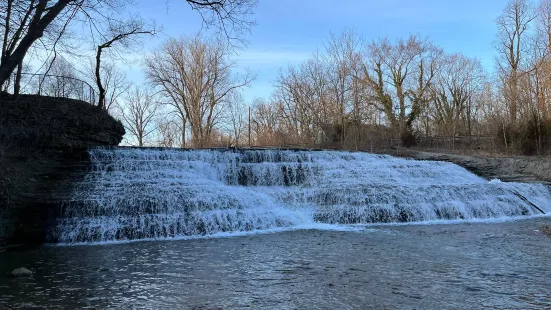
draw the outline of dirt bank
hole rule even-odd
[[[551,157],[522,156],[514,157],[490,157],[482,156],[460,155],[443,153],[419,151],[398,148],[387,152],[391,155],[396,156],[421,160],[445,161],[454,163],[463,167],[482,177],[489,179],[498,179],[508,182],[517,182],[540,183],[551,185]]]

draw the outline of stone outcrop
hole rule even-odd
[[[52,148],[85,148],[96,146],[118,145],[121,141],[124,134],[124,128],[121,123],[102,110],[85,102],[71,99],[30,95],[21,95],[18,99],[7,96],[0,96],[0,141],[11,142],[12,145]]]
[[[25,277],[32,276],[33,272],[30,270],[24,267],[20,267],[12,271],[11,274],[14,277]]]
[[[72,182],[82,177],[89,164],[87,151],[88,147],[118,145],[124,134],[124,128],[121,123],[102,110],[85,102],[71,99],[39,96],[22,95],[18,98],[0,95],[0,245],[17,243],[38,244],[43,243],[49,222],[57,214],[58,202],[69,194]]]
[[[506,182],[542,183],[547,185],[551,185],[551,158],[547,157],[526,156],[508,157],[493,157],[469,155],[463,155],[444,153],[428,152],[405,149],[395,149],[387,153],[393,155],[421,160],[444,161],[451,162],[463,167],[476,174],[487,179],[499,179]]]

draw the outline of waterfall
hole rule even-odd
[[[534,205],[547,212],[551,194],[546,186],[539,184],[507,183],[485,180],[452,163],[412,160],[358,152],[273,150],[191,150],[123,148],[107,149],[98,148],[89,150],[92,168],[81,182],[76,184],[71,198],[61,203],[48,237],[50,242],[68,243],[169,238],[285,228],[321,224],[357,224],[430,221],[437,220],[483,219],[514,216],[527,216],[541,213]]]

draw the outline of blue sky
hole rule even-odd
[[[273,81],[277,78],[279,70],[291,64],[297,64],[304,60],[321,47],[331,32],[339,33],[348,28],[353,28],[368,41],[387,36],[392,39],[416,34],[429,38],[448,53],[461,52],[468,56],[478,58],[488,70],[492,70],[494,51],[493,46],[496,30],[495,21],[505,4],[505,0],[467,0],[457,1],[435,0],[317,0],[260,0],[254,15],[257,24],[246,38],[249,42],[246,48],[240,51],[236,58],[240,67],[247,67],[257,74],[257,78],[249,88],[244,91],[245,98],[248,102],[257,97],[270,97]],[[201,20],[196,12],[192,12],[184,0],[169,0],[161,1],[137,0],[138,11],[144,18],[153,20],[164,29],[164,33],[155,38],[147,38],[142,52],[146,52],[160,45],[167,37],[193,34],[201,30]],[[137,82],[143,81],[144,77],[138,61],[126,68],[131,79]]]

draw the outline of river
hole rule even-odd
[[[377,225],[367,226],[335,226],[330,229],[293,230],[228,237],[194,238],[169,241],[144,241],[99,245],[62,246],[52,245],[29,249],[11,249],[0,252],[0,308],[74,309],[78,308],[162,309],[469,309],[551,309],[551,240],[537,230],[550,219],[539,217],[514,221],[458,222],[450,224]],[[35,272],[30,278],[10,278],[9,271],[24,265]]]

